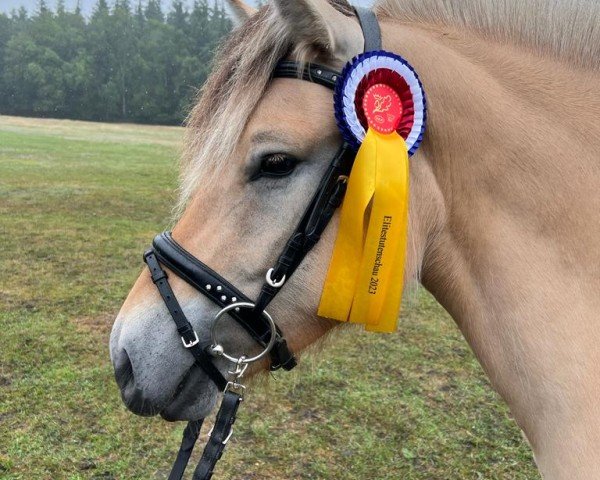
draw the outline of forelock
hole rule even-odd
[[[214,181],[223,170],[249,119],[268,86],[274,67],[279,60],[291,54],[303,55],[302,61],[312,61],[304,49],[298,49],[292,43],[292,35],[278,18],[273,7],[266,5],[241,26],[232,32],[216,53],[212,72],[199,93],[197,100],[186,121],[187,126],[180,171],[179,214],[200,184]],[[330,0],[331,4],[342,13],[350,16],[352,9],[345,0]]]

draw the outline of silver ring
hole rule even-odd
[[[250,309],[255,307],[255,304],[247,302],[237,302],[229,305],[225,307],[216,314],[211,329],[211,337],[212,345],[210,348],[211,353],[216,356],[221,356],[236,364],[247,364],[255,362],[266,356],[272,348],[277,338],[277,330],[273,318],[265,311],[262,312],[262,316],[268,321],[271,331],[271,335],[268,343],[260,354],[253,357],[244,357],[236,358],[225,353],[222,347],[216,338],[216,328],[220,320],[224,314],[232,310],[242,308]]]
[[[275,288],[279,288],[283,286],[286,280],[286,275],[283,275],[282,279],[277,282],[276,282],[272,279],[272,275],[274,271],[274,268],[270,268],[266,274],[265,278],[267,283],[271,286]]]

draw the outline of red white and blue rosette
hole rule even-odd
[[[418,76],[410,64],[400,56],[386,51],[372,51],[357,56],[346,65],[336,86],[334,98],[336,120],[344,139],[357,150],[364,139],[369,125],[363,104],[367,91],[378,85],[384,85],[391,88],[398,96],[401,104],[401,113],[396,126],[397,133],[405,140],[409,155],[413,154],[418,148],[423,138],[426,124],[426,97],[421,83]]]

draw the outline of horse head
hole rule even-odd
[[[409,230],[406,276],[423,284],[453,317],[530,442],[541,470],[552,478],[597,477],[600,417],[597,413],[600,330],[596,327],[600,305],[599,242],[600,180],[600,127],[598,6],[593,2],[451,2],[382,0],[377,7],[385,50],[400,53],[416,68],[429,96],[428,132],[420,150],[411,158]],[[331,90],[293,78],[271,78],[280,59],[319,63],[337,71],[363,48],[365,38],[350,6],[342,0],[277,0],[255,13],[237,1],[231,3],[242,22],[216,56],[215,66],[189,118],[181,176],[179,212],[172,237],[191,254],[228,279],[250,298],[257,298],[267,269],[275,262],[342,140],[334,118]],[[136,413],[175,419],[195,419],[205,416],[214,406],[219,390],[187,352],[147,269],[142,272],[115,321],[109,346],[123,401]],[[269,308],[293,352],[302,350],[339,324],[316,315],[337,228],[336,216]],[[168,276],[174,292],[202,343],[210,343],[210,328],[218,308],[176,275]],[[224,318],[218,330],[225,350],[251,356],[262,348],[237,324]],[[219,357],[214,364],[225,373],[227,364]]]

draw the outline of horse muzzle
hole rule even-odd
[[[121,313],[116,321],[111,334],[110,351],[116,382],[120,391],[122,400],[129,410],[140,416],[153,416],[159,414],[168,420],[185,420],[199,418],[208,414],[214,406],[219,391],[203,370],[194,364],[193,360],[180,346],[182,342],[167,317],[168,313],[160,304],[150,309],[146,307],[139,315],[134,311]],[[189,305],[195,311],[203,311],[201,306]],[[224,362],[216,359],[219,364]],[[198,331],[208,330],[204,328]]]

